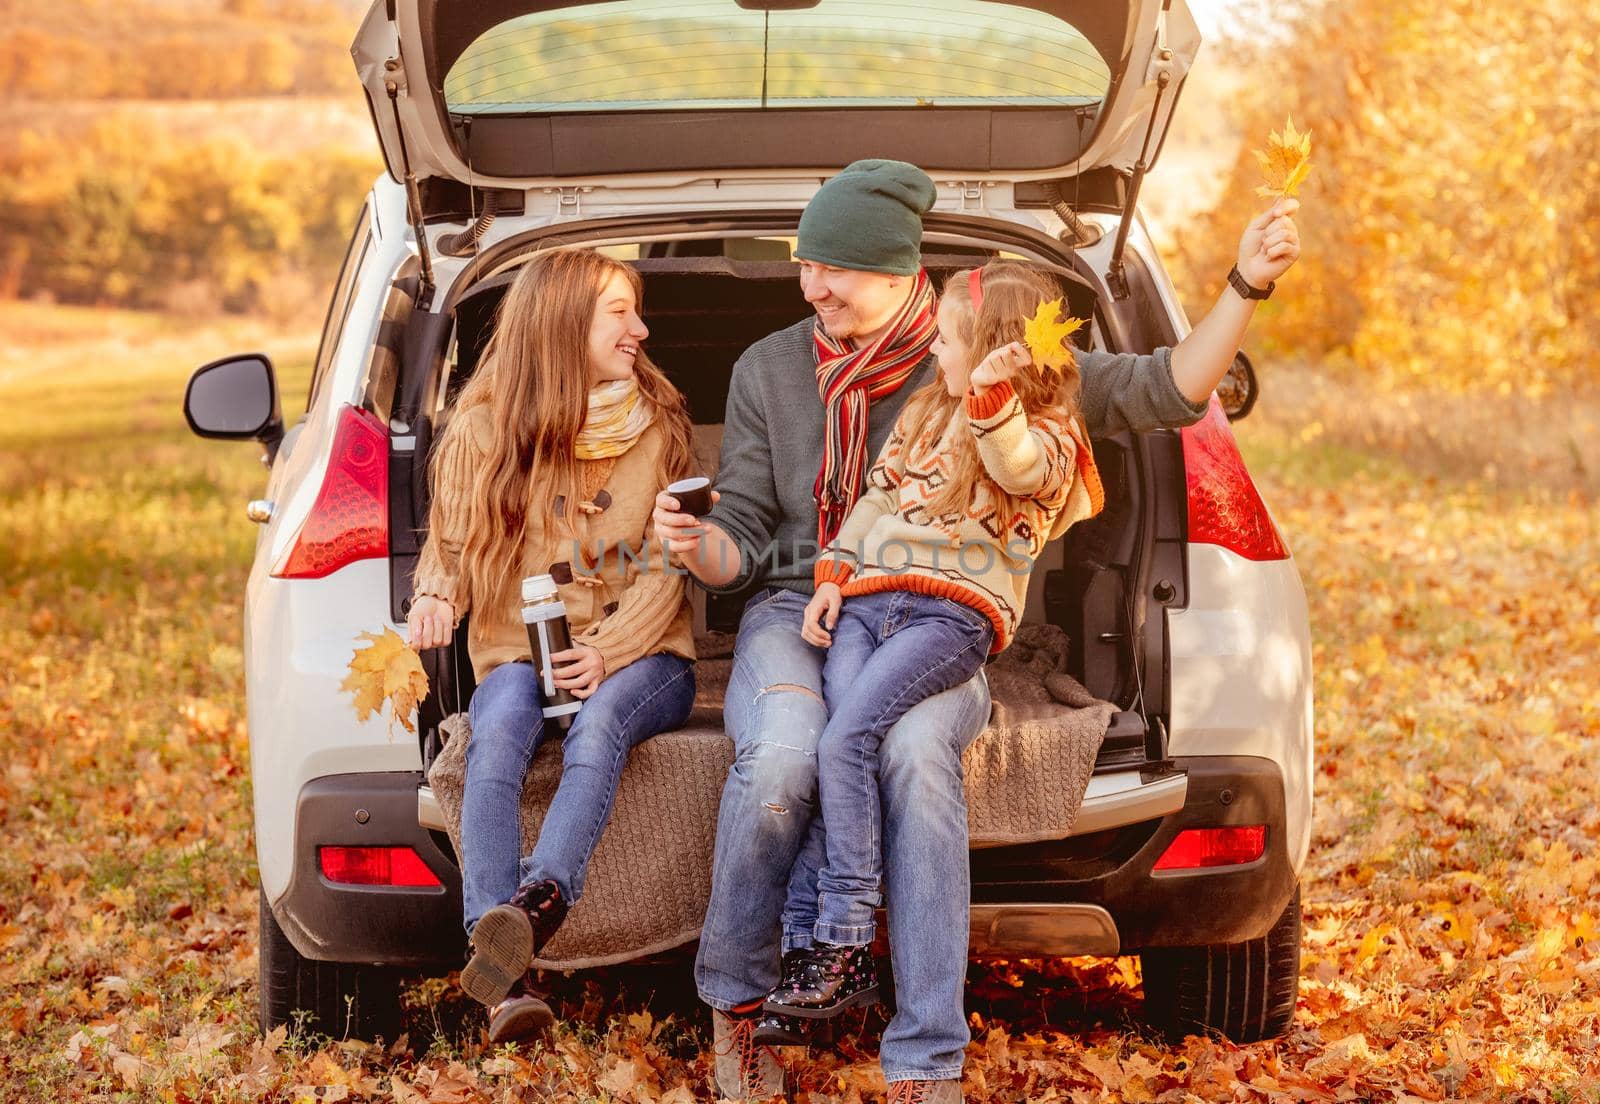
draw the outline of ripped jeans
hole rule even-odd
[[[749,599],[741,620],[723,717],[736,752],[720,805],[711,892],[695,967],[700,998],[723,1011],[765,996],[778,979],[780,950],[809,945],[817,915],[817,880],[826,849],[818,805],[817,742],[828,720],[822,696],[822,670],[827,650],[809,645],[799,636],[806,595],[768,586]],[[898,1010],[882,1037],[880,1060],[886,1080],[959,1078],[968,1034],[963,1005],[968,945],[969,885],[966,814],[960,756],[989,720],[989,694],[982,672],[967,681],[916,704],[887,732],[879,752],[879,787],[882,804],[884,879]]]

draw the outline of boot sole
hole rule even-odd
[[[554,1013],[544,1001],[530,995],[520,999],[515,1007],[492,1019],[489,1028],[489,1040],[493,1043],[500,1043],[524,1041],[548,1036],[555,1024]]]
[[[763,1004],[763,1012],[793,1016],[805,1019],[830,1019],[851,1008],[878,1003],[880,990],[878,985],[873,985],[832,1004],[824,1006],[813,1007],[785,1004],[768,1001]]]
[[[461,973],[461,987],[468,996],[482,1004],[492,1006],[503,1000],[512,987],[528,971],[533,955],[533,927],[524,910],[512,905],[499,905],[487,912],[475,926],[472,937],[473,956]]]

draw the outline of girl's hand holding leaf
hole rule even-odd
[[[353,652],[347,675],[340,688],[352,695],[357,719],[362,722],[381,710],[385,701],[391,705],[390,734],[393,735],[393,725],[396,721],[408,732],[416,732],[413,720],[419,702],[427,697],[429,691],[428,680],[417,655],[393,629],[385,627],[381,633],[363,632],[357,637],[368,645]]]
[[[447,644],[452,639],[455,620],[454,610],[450,603],[430,595],[425,595],[417,598],[412,604],[407,619],[408,635],[410,647],[417,652]]]
[[[970,380],[970,386],[974,394],[981,396],[994,386],[1010,379],[1018,371],[1031,366],[1032,357],[1027,347],[1020,342],[1012,342],[990,352],[973,371]]]

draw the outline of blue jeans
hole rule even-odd
[[[994,637],[993,627],[985,614],[952,600],[904,591],[887,591],[850,597],[844,600],[824,666],[823,685],[829,720],[817,744],[820,808],[825,829],[826,862],[818,876],[816,939],[833,944],[866,945],[873,941],[883,864],[880,840],[879,751],[884,733],[912,707],[931,696],[967,682],[981,668]]]
[[[543,723],[538,677],[529,662],[508,663],[493,669],[474,693],[469,706],[471,728],[461,820],[464,921],[468,934],[486,911],[509,900],[519,886],[553,879],[568,904],[580,899],[592,853],[608,820],[628,751],[650,737],[681,725],[689,715],[695,693],[691,663],[681,657],[659,654],[642,658],[603,679],[593,695],[584,702],[563,739],[563,772],[531,855],[522,856],[519,825],[524,784],[531,757],[547,735],[560,731]]]
[[[782,919],[782,949],[810,945],[825,838],[817,812],[817,743],[827,721],[822,691],[825,650],[806,644],[799,635],[806,596],[768,587],[751,598],[741,621],[724,714],[736,755],[721,800],[710,899],[696,963],[697,988],[703,1001],[722,1011],[765,997],[778,978]],[[887,1080],[958,1078],[969,1036],[963,1008],[969,925],[969,868],[960,754],[987,724],[991,704],[982,674],[916,705],[885,734],[880,750],[879,790],[882,803],[885,888],[894,931],[891,948],[898,1012],[883,1034],[880,1057]]]

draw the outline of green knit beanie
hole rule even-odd
[[[909,276],[921,268],[922,215],[936,202],[936,187],[927,174],[912,164],[891,160],[858,160],[824,183],[804,209],[799,224],[795,258],[839,268]]]

